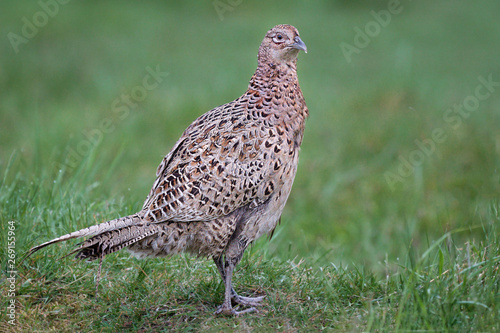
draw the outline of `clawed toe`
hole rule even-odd
[[[256,308],[252,307],[244,309],[245,310],[238,311],[234,308],[221,305],[215,312],[214,314],[217,315],[236,316],[237,316],[248,313],[257,312],[259,311]]]
[[[239,305],[235,308],[231,306],[230,302],[225,302],[215,311],[215,315],[237,316],[248,313],[259,312],[255,306],[260,306],[265,296],[253,297],[248,297],[240,296],[233,290],[231,297],[232,302]],[[238,311],[239,306],[247,307],[242,310]]]
[[[233,294],[232,297],[232,301],[233,301],[238,304],[245,306],[251,307],[256,306],[260,306],[262,301],[264,300],[264,296],[254,297],[246,297],[240,296],[237,294]]]

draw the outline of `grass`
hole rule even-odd
[[[285,331],[330,329],[360,331],[388,330],[491,331],[498,329],[500,282],[500,245],[499,241],[500,204],[491,205],[489,216],[476,227],[482,236],[480,241],[472,240],[465,244],[456,244],[455,239],[462,233],[468,233],[468,229],[445,233],[441,238],[420,249],[410,246],[404,256],[395,262],[386,261],[380,264],[385,273],[379,275],[361,265],[319,265],[308,257],[285,260],[270,255],[265,242],[260,241],[250,249],[235,273],[236,288],[243,293],[267,295],[265,305],[259,313],[238,318],[213,317],[212,313],[222,301],[223,287],[212,262],[187,256],[179,256],[168,259],[137,260],[122,252],[106,257],[98,297],[94,295],[97,263],[74,263],[72,258],[60,258],[71,249],[67,245],[55,246],[40,252],[18,266],[18,274],[16,291],[18,324],[18,331],[154,331],[167,329],[186,330],[281,330]],[[67,226],[78,225],[78,220],[92,217],[89,213],[72,214],[72,211],[84,212],[104,210],[104,206],[78,204],[80,193],[62,187],[55,194],[19,178],[9,186],[2,185],[2,213],[13,206],[19,215],[16,221],[21,221],[29,215],[39,215],[38,225],[51,216]],[[17,225],[17,239],[30,239],[31,230]],[[128,204],[123,203],[107,204],[106,210],[119,211]],[[7,231],[3,223],[2,244],[6,244]],[[55,211],[41,211],[37,207],[55,207]],[[93,189],[87,188],[81,197],[89,195]],[[9,329],[6,320],[2,320],[3,329]],[[7,294],[5,283],[2,294]]]
[[[8,326],[7,304],[0,311],[0,329],[24,331],[154,331],[165,329],[192,330],[272,330],[291,331],[329,329],[357,331],[498,331],[499,305],[500,116],[498,87],[455,126],[444,118],[446,111],[474,94],[483,76],[500,82],[498,37],[500,30],[497,1],[456,4],[435,1],[401,2],[404,9],[347,63],[339,46],[341,42],[354,43],[355,27],[363,28],[374,18],[369,12],[387,9],[387,1],[361,1],[287,2],[286,6],[262,1],[242,2],[220,20],[211,2],[184,1],[177,4],[154,2],[147,5],[109,1],[86,4],[69,2],[15,53],[7,37],[0,40],[0,213],[2,273],[0,289],[8,302],[8,221],[15,221],[17,326]],[[310,110],[297,178],[280,226],[271,240],[260,239],[247,253],[234,274],[237,291],[268,296],[260,313],[239,318],[214,317],[212,313],[222,300],[223,288],[211,262],[185,256],[139,261],[122,252],[106,257],[98,299],[94,294],[96,265],[61,259],[75,243],[55,245],[20,263],[21,256],[31,247],[61,234],[138,211],[153,181],[156,167],[187,125],[201,113],[241,95],[254,69],[256,50],[265,31],[277,23],[294,23],[310,51],[299,58],[299,78]],[[10,32],[21,33],[24,17],[31,19],[40,9],[39,3],[5,3],[0,15],[2,37]],[[149,69],[158,67],[169,75],[127,112],[116,110],[114,102],[138,88]],[[429,142],[435,129],[442,129],[446,138],[403,175],[399,171],[404,160],[422,150],[416,142]],[[390,172],[401,179],[391,185],[385,176]]]
[[[475,227],[481,240],[472,239],[467,243],[456,244],[455,240],[461,233],[469,233],[469,229],[447,232],[438,240],[418,249],[410,246],[402,258],[393,263],[386,261],[380,264],[385,273],[379,275],[361,265],[319,265],[310,258],[279,259],[269,253],[266,242],[258,242],[244,258],[235,275],[236,288],[243,293],[262,294],[267,296],[265,305],[259,314],[235,318],[214,317],[212,313],[222,300],[223,288],[213,264],[204,260],[183,256],[167,259],[136,260],[123,252],[106,257],[98,298],[94,295],[96,263],[74,263],[72,258],[60,258],[71,249],[67,244],[52,247],[38,253],[18,266],[16,298],[18,302],[18,330],[23,331],[35,330],[40,331],[143,331],[167,329],[188,330],[239,330],[256,329],[293,331],[302,328],[313,330],[322,329],[352,330],[356,331],[395,330],[491,331],[498,328],[500,284],[499,274],[500,264],[500,204],[491,204],[487,218]],[[11,211],[19,214],[12,220],[23,221],[29,216],[36,217],[35,228],[48,220],[60,220],[60,228],[78,225],[79,221],[93,218],[89,211],[111,211],[119,215],[122,209],[128,210],[126,202],[100,204],[84,203],[94,189],[88,187],[80,192],[74,191],[73,186],[64,183],[54,192],[47,186],[38,186],[18,177],[8,185],[3,183],[1,192],[2,212]],[[17,223],[15,236],[19,239],[29,239],[33,231]],[[6,244],[6,224],[2,224],[2,244]],[[53,212],[39,207],[54,207]],[[3,328],[10,328],[3,319]]]

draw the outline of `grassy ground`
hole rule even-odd
[[[1,286],[6,305],[0,311],[0,329],[29,331],[142,331],[168,329],[250,330],[262,328],[286,331],[328,328],[347,330],[401,330],[499,331],[500,141],[500,86],[498,1],[459,3],[429,1],[404,1],[387,20],[388,1],[342,1],[269,3],[262,1],[243,1],[217,10],[213,2],[182,1],[177,4],[121,2],[72,2],[58,5],[57,12],[31,32],[25,21],[44,20],[40,3],[6,1],[0,13],[0,204],[2,276]],[[93,295],[96,266],[63,258],[73,244],[54,245],[20,264],[21,256],[32,246],[72,230],[138,211],[153,181],[156,167],[187,125],[203,112],[241,95],[256,65],[256,51],[265,31],[277,23],[295,24],[310,51],[299,58],[299,77],[310,111],[297,178],[280,226],[271,241],[261,239],[248,252],[236,272],[237,291],[268,296],[260,313],[239,318],[216,318],[211,315],[221,301],[223,289],[212,263],[187,257],[138,261],[124,252],[106,257],[98,299]],[[15,227],[15,297],[9,297],[9,220]],[[154,88],[142,91],[144,77],[154,69],[165,73]],[[387,21],[364,39],[357,31],[377,26],[372,10]],[[16,327],[8,324],[8,303],[13,298],[16,303]],[[345,44],[358,49],[346,57]],[[136,97],[131,105],[123,98],[131,94]],[[17,45],[12,33],[25,39]]]

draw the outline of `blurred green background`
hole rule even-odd
[[[4,1],[0,13],[0,168],[4,189],[16,180],[31,190],[19,190],[20,201],[29,201],[32,191],[63,191],[74,206],[71,219],[53,212],[61,203],[48,201],[47,206],[21,212],[2,202],[1,221],[16,220],[20,229],[28,230],[18,242],[24,249],[73,229],[138,211],[154,180],[157,165],[191,121],[209,109],[237,98],[244,92],[256,66],[257,49],[266,31],[278,23],[296,25],[310,53],[299,55],[298,75],[310,112],[302,148],[298,174],[280,226],[270,243],[263,239],[256,244],[278,258],[311,257],[322,263],[354,263],[382,271],[386,258],[393,262],[427,246],[446,231],[465,228],[458,238],[466,241],[475,237],[491,205],[500,198],[500,84],[493,84],[487,98],[475,100],[476,91],[488,93],[479,76],[500,83],[500,2],[493,0],[476,2],[454,1],[402,1],[385,25],[378,24],[373,13],[387,13],[389,1],[218,1],[153,1],[145,3],[134,1],[72,1],[45,8],[37,1]],[[149,67],[169,73],[157,87],[138,97],[128,111],[117,112],[117,106],[125,106],[122,94],[139,93]],[[347,59],[340,45],[355,45],[362,46]],[[465,102],[472,103],[464,116],[450,109]],[[430,144],[434,130],[441,129],[445,139]],[[366,28],[371,29],[367,38],[357,35]],[[426,143],[428,152],[414,141]]]

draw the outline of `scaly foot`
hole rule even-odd
[[[231,297],[232,297],[232,301],[233,301],[238,304],[249,307],[260,306],[264,298],[264,296],[254,297],[244,297],[239,295],[235,292],[234,291]]]
[[[245,310],[238,311],[234,308],[223,304],[224,305],[219,306],[215,313],[213,314],[218,315],[222,314],[228,316],[240,316],[238,315],[254,312],[258,312],[257,308],[252,307],[244,309]]]

